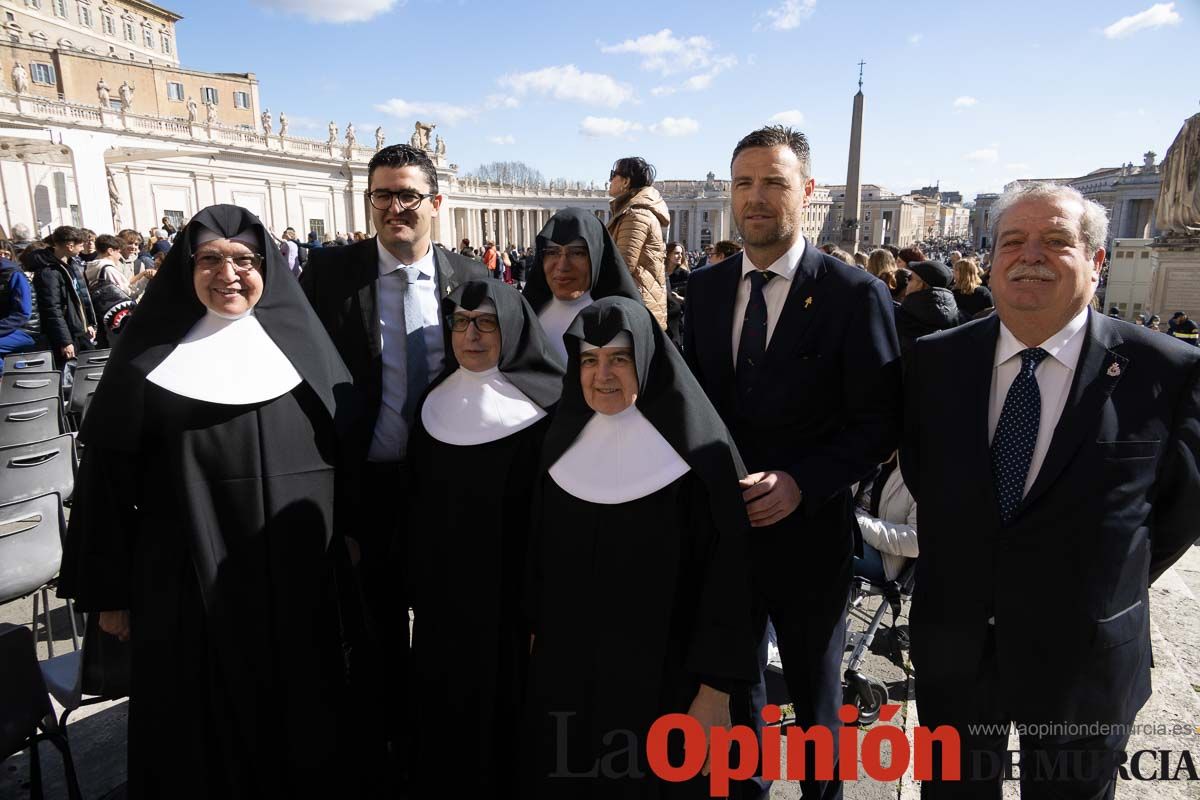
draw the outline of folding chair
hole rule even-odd
[[[76,367],[73,384],[69,401],[68,413],[72,419],[79,419],[82,415],[86,401],[95,391],[98,386],[103,374],[103,366],[96,367]]]
[[[11,404],[0,404],[0,445],[24,444],[46,440],[64,433],[62,421],[62,403],[58,396]]]
[[[0,403],[21,402],[59,394],[61,390],[61,373],[52,371],[38,372],[26,372],[6,372],[0,379]]]
[[[30,796],[39,800],[44,798],[38,744],[49,739],[60,751],[63,758],[70,800],[81,800],[82,796],[65,734],[54,717],[42,671],[39,667],[32,633],[22,626],[0,623],[0,761],[28,747],[30,763]]]
[[[0,446],[0,503],[30,498],[53,492],[58,494],[64,503],[69,503],[73,495],[76,466],[74,438],[71,434],[64,434],[53,438],[33,443]]]
[[[5,372],[14,371],[25,371],[29,372],[54,371],[53,354],[49,351],[39,351],[19,354],[9,354],[5,360]]]
[[[111,348],[87,351],[77,354],[76,361],[76,370],[94,367],[103,367],[108,360],[111,353]]]
[[[57,493],[47,493],[39,496],[0,505],[0,604],[33,594],[33,625],[36,632],[39,593],[42,601],[49,654],[53,656],[53,631],[49,606],[48,586],[59,572],[62,555],[62,532],[65,527],[60,497]]]

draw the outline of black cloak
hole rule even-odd
[[[749,525],[738,481],[746,473],[730,434],[682,359],[641,301],[609,296],[582,310],[566,335],[569,360],[562,398],[545,441],[534,523],[526,606],[536,638],[531,659],[526,708],[525,797],[659,797],[664,787],[650,773],[645,758],[646,735],[652,722],[663,714],[687,711],[701,682],[732,693],[732,705],[758,677],[746,553]],[[639,384],[636,406],[692,470],[668,485],[634,501],[612,504],[590,503],[566,493],[546,472],[570,447],[594,413],[583,399],[579,365],[580,342],[606,343],[623,330],[631,336]],[[632,757],[641,775],[577,777],[624,748],[634,752],[615,757],[622,766]],[[707,797],[707,782],[690,782],[683,791]],[[557,779],[549,775],[565,765],[576,777]],[[637,742],[610,735],[615,731],[631,731]]]
[[[180,234],[110,358],[79,438],[85,444],[64,551],[59,591],[87,612],[130,609],[132,664],[128,745],[130,798],[233,798],[330,796],[363,777],[366,751],[352,740],[359,727],[348,688],[346,645],[354,623],[344,544],[335,531],[335,468],[340,447],[336,421],[350,377],[259,220],[235,206],[215,206],[199,212]],[[249,229],[259,240],[264,288],[253,314],[302,379],[294,388],[271,400],[228,406],[178,395],[146,379],[206,312],[193,287],[192,247],[204,227],[228,238]]]
[[[526,271],[526,283],[523,293],[536,313],[540,313],[553,296],[545,276],[543,260],[545,247],[550,242],[565,245],[577,239],[583,239],[587,244],[591,262],[591,280],[589,292],[593,300],[611,296],[620,296],[641,302],[641,295],[614,241],[602,222],[590,211],[579,208],[565,208],[554,214],[536,237],[534,258]]]
[[[532,496],[548,416],[505,437],[481,444],[457,447],[434,439],[425,429],[418,412],[409,446],[417,521],[410,530],[409,585],[413,587],[413,727],[416,743],[413,771],[417,796],[448,794],[505,797],[516,796],[520,739],[513,723],[519,718],[528,657],[529,631],[520,612]],[[500,373],[537,405],[550,412],[561,393],[563,368],[528,303],[515,288],[495,280],[467,282],[441,302],[447,315],[459,306],[473,311],[487,298],[495,305],[501,333]],[[445,371],[431,384],[426,397],[460,367],[448,346]]]

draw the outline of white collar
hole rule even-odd
[[[428,277],[433,277],[435,273],[434,249],[431,243],[427,253],[411,265],[404,264],[386,249],[376,236],[378,255],[379,275],[389,274],[402,267],[410,266],[415,267],[423,274]]]
[[[790,282],[799,266],[800,261],[805,249],[805,238],[801,235],[794,244],[781,256],[777,260],[767,267],[767,271],[772,272],[784,278]],[[757,265],[753,264],[747,254],[743,251],[742,279],[752,272],[757,271]]]
[[[1074,370],[1078,362],[1084,339],[1084,334],[1087,325],[1089,309],[1086,305],[1083,310],[1074,317],[1062,328],[1039,345],[1044,350],[1052,357],[1068,369]],[[995,353],[994,368],[1014,357],[1028,347],[1014,336],[1002,320]]]
[[[593,302],[589,290],[575,300],[568,301],[560,300],[552,295],[550,300],[537,316],[551,344],[565,362],[567,358],[566,348],[563,336],[581,310]]]
[[[503,375],[497,366],[479,373],[460,367],[427,395],[421,410],[421,420],[426,430],[433,438],[446,444],[462,446],[478,445],[504,438],[527,428],[546,416],[546,412],[532,401]]]
[[[207,309],[205,316],[198,321],[165,359],[147,375],[147,380],[178,395],[216,404],[245,405],[273,399],[289,392],[302,381],[290,361],[264,330],[252,311],[233,319],[224,318]]]
[[[549,470],[549,475],[565,492],[587,502],[602,504],[618,504],[632,501],[656,492],[675,481],[691,469],[688,465],[633,404],[627,409],[615,415],[595,413],[571,445]]]

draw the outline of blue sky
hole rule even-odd
[[[1200,0],[1007,0],[1003,3],[854,0],[744,0],[740,2],[485,2],[478,0],[191,0],[170,0],[164,4],[184,17],[177,29],[182,64],[195,69],[257,73],[263,106],[288,113],[293,133],[324,138],[327,123],[354,121],[360,142],[370,143],[375,125],[383,125],[390,142],[407,141],[415,119],[437,123],[451,160],[465,169],[493,160],[523,160],[549,177],[604,181],[615,158],[639,154],[657,166],[660,178],[728,177],[728,156],[738,137],[773,118],[790,121],[809,135],[818,183],[843,183],[845,178],[851,107],[861,57],[866,63],[863,179],[902,192],[936,181],[969,197],[1018,177],[1067,177],[1128,161],[1139,163],[1148,148],[1162,156],[1185,118],[1200,111]]]

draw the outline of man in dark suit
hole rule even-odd
[[[409,635],[403,557],[406,551],[404,518],[409,482],[405,458],[408,435],[417,401],[430,381],[441,371],[450,336],[440,311],[440,301],[463,282],[488,277],[483,266],[431,244],[431,225],[441,203],[435,167],[424,152],[406,145],[394,145],[378,151],[369,163],[367,198],[376,236],[344,247],[312,249],[300,283],[351,373],[364,405],[351,434],[350,471],[361,499],[351,530],[355,532],[351,550],[360,552],[359,569],[373,629],[383,645],[389,690],[383,693],[393,743],[402,731]]]
[[[691,275],[685,309],[684,348],[687,361],[729,428],[751,474],[742,484],[753,531],[751,542],[757,632],[764,634],[768,613],[775,626],[786,679],[798,726],[825,725],[836,734],[841,700],[841,665],[854,544],[850,487],[888,457],[899,439],[900,363],[890,295],[881,281],[821,253],[801,236],[800,224],[814,188],[804,134],[778,126],[749,133],[735,148],[732,161],[732,213],[745,242],[745,251]],[[840,782],[803,781],[804,798],[840,798]],[[732,709],[735,720],[758,726],[766,689],[758,686],[750,709]],[[763,638],[759,658],[765,667],[766,642]],[[763,788],[742,786],[743,795]]]
[[[1169,338],[1088,310],[1104,262],[1107,222],[1104,209],[1068,187],[1039,183],[1005,193],[993,206],[995,252],[991,284],[997,314],[917,341],[908,378],[902,468],[920,508],[920,550],[911,618],[911,642],[921,725],[953,725],[961,735],[963,782],[924,781],[923,798],[1000,798],[1008,725],[1015,722],[1020,736],[1022,798],[1112,798],[1115,760],[1124,749],[1135,715],[1152,692],[1148,586],[1196,540],[1200,525],[1200,353]],[[997,726],[991,733],[967,730],[977,724]]]

